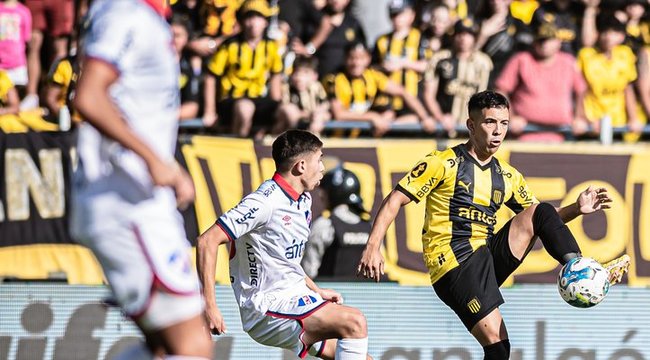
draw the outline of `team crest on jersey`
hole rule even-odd
[[[316,303],[317,301],[318,300],[314,297],[310,295],[304,295],[306,296],[302,296],[298,301],[298,306],[303,306]]]
[[[493,191],[492,200],[493,202],[498,205],[501,205],[503,201],[503,194],[501,190],[495,190]]]
[[[345,36],[348,41],[352,41],[355,40],[356,35],[354,30],[352,29],[347,29],[345,32]]]
[[[410,175],[410,177],[414,178],[418,178],[419,177],[426,171],[427,167],[427,163],[426,162],[422,162],[418,164],[411,170]]]
[[[470,311],[471,313],[476,314],[480,311],[481,307],[479,300],[475,297],[467,303],[467,307]]]

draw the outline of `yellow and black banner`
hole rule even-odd
[[[650,286],[650,223],[642,220],[650,218],[650,146],[643,144],[604,147],[598,144],[531,145],[512,142],[504,144],[498,157],[509,162],[526,176],[529,185],[539,199],[560,207],[575,202],[579,193],[590,185],[607,187],[614,202],[610,210],[574,220],[568,226],[578,240],[584,254],[603,262],[627,252],[633,259],[627,281],[631,286]],[[53,273],[64,272],[69,282],[77,284],[94,284],[103,282],[101,272],[91,252],[73,243],[68,234],[66,213],[69,190],[69,176],[73,165],[72,148],[65,134],[1,134],[0,188],[0,276],[25,279],[46,278]],[[188,235],[192,243],[198,231],[206,230],[221,214],[237,204],[242,197],[251,192],[275,171],[269,143],[258,143],[248,140],[193,135],[184,139],[179,145],[179,158],[187,167],[194,180],[197,192],[195,207],[185,216]],[[359,177],[364,207],[375,215],[382,200],[405,174],[426,154],[442,145],[430,140],[373,140],[325,139],[324,157],[337,160]],[[421,231],[424,214],[424,202],[404,207],[389,230],[384,245],[387,275],[391,279],[407,285],[429,285],[429,277],[422,258]],[[556,281],[558,265],[541,247],[539,242],[508,283],[552,283]],[[217,281],[228,284],[227,252],[223,248],[219,255]],[[314,219],[323,211],[318,196],[314,196]],[[498,214],[498,229],[511,215],[504,210]],[[497,198],[504,194],[492,194]]]

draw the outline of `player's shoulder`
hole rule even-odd
[[[268,200],[272,200],[278,196],[283,194],[278,184],[274,181],[269,179],[263,182],[254,192],[249,195],[264,202],[271,202]]]
[[[508,179],[518,179],[522,177],[521,173],[513,166],[505,160],[501,159],[495,159],[496,163],[496,171],[503,176]]]

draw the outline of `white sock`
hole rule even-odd
[[[367,357],[368,342],[368,338],[355,339],[345,338],[337,341],[337,345],[335,355],[335,360],[365,360]]]

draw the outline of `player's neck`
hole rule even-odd
[[[276,174],[280,176],[286,185],[290,186],[294,192],[295,191],[298,194],[302,194],[305,190],[300,178],[291,175],[291,173],[285,173],[277,172]]]
[[[484,152],[476,149],[478,148],[473,144],[471,140],[466,143],[465,142],[465,147],[469,155],[473,157],[480,165],[484,165],[490,162],[492,158],[492,154],[488,152]]]

